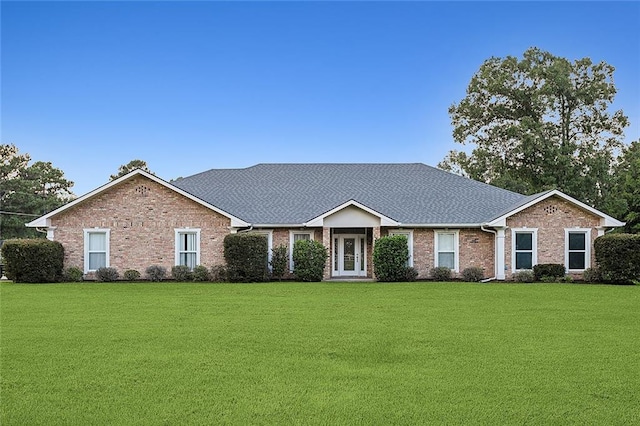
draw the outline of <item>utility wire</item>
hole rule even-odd
[[[0,211],[0,214],[17,215],[21,216],[25,216],[38,217],[42,215],[36,214],[32,214],[16,212],[4,211]]]

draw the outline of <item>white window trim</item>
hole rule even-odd
[[[391,229],[393,230],[389,230],[389,236],[402,235],[407,236],[409,254],[408,265],[409,267],[413,267],[413,230],[395,229]]]
[[[110,267],[110,228],[90,228],[86,229],[83,229],[84,235],[84,273],[94,272],[97,270],[89,270],[89,234],[94,233],[102,233],[106,234],[105,237],[106,240],[105,247],[106,254],[105,267]]]
[[[591,247],[592,243],[591,238],[591,228],[565,228],[565,269],[569,272],[582,272],[586,269],[591,267]],[[585,269],[569,269],[569,233],[585,233]]]
[[[511,228],[511,269],[513,273],[523,270],[516,269],[516,233],[532,233],[532,267],[538,263],[538,228]]]
[[[200,265],[200,255],[201,251],[200,246],[200,234],[201,230],[198,228],[175,228],[175,254],[174,265],[177,266],[180,264],[180,243],[179,236],[186,233],[195,234],[196,236],[196,265]]]
[[[434,266],[438,268],[438,256],[439,252],[438,241],[439,240],[438,236],[441,234],[454,234],[454,266],[453,272],[459,272],[459,230],[435,230],[434,233]]]
[[[252,230],[247,232],[250,234],[260,235],[264,235],[267,237],[268,247],[268,267],[271,272],[272,265],[271,267],[273,240],[273,230],[264,230],[260,229],[258,230]]]
[[[313,241],[315,232],[312,230],[289,230],[289,268],[290,272],[293,272],[294,268],[293,256],[294,236],[297,235],[309,235],[311,241]]]

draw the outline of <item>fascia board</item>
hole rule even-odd
[[[479,228],[483,225],[480,223],[419,223],[415,224],[407,223],[398,223],[397,226],[405,228],[448,228],[452,229],[475,228]]]

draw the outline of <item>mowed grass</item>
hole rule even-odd
[[[166,284],[80,284],[20,285],[3,283],[0,291],[1,425],[110,424],[114,425],[253,424],[563,424],[640,424],[640,287],[561,284],[542,285],[437,283],[383,284],[376,283]]]

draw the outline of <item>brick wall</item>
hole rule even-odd
[[[459,237],[460,261],[460,272],[469,267],[479,267],[483,269],[485,278],[489,278],[495,276],[495,243],[493,234],[477,229],[461,229]]]
[[[493,234],[485,232],[480,229],[459,229],[459,269],[461,271],[468,267],[480,267],[484,269],[485,277],[492,277],[494,273],[495,245]],[[433,229],[423,228],[415,228],[413,231],[413,266],[418,272],[418,279],[425,279],[430,278],[430,274],[435,264],[435,255],[434,251],[435,243],[435,234]],[[381,234],[384,236],[388,235],[388,229],[383,229]]]
[[[565,228],[591,228],[591,249],[593,246],[593,240],[598,237],[597,231],[600,221],[599,217],[587,212],[560,198],[554,196],[518,213],[507,219],[507,228],[537,228],[538,244],[537,249],[538,263],[565,263]],[[506,279],[510,279],[512,274],[512,240],[513,236],[511,230],[507,229],[505,237],[505,255]],[[591,253],[591,265],[595,262],[593,249]],[[582,274],[574,274],[578,277]]]
[[[144,275],[144,271],[148,266],[158,264],[170,269],[175,263],[175,228],[201,228],[201,264],[208,266],[223,264],[223,238],[229,233],[230,219],[207,208],[143,176],[137,176],[115,186],[80,204],[65,211],[52,219],[52,225],[56,227],[54,239],[62,243],[65,249],[65,266],[84,267],[84,238],[83,229],[96,227],[110,229],[110,266],[117,268],[121,273],[127,269],[136,269]]]

